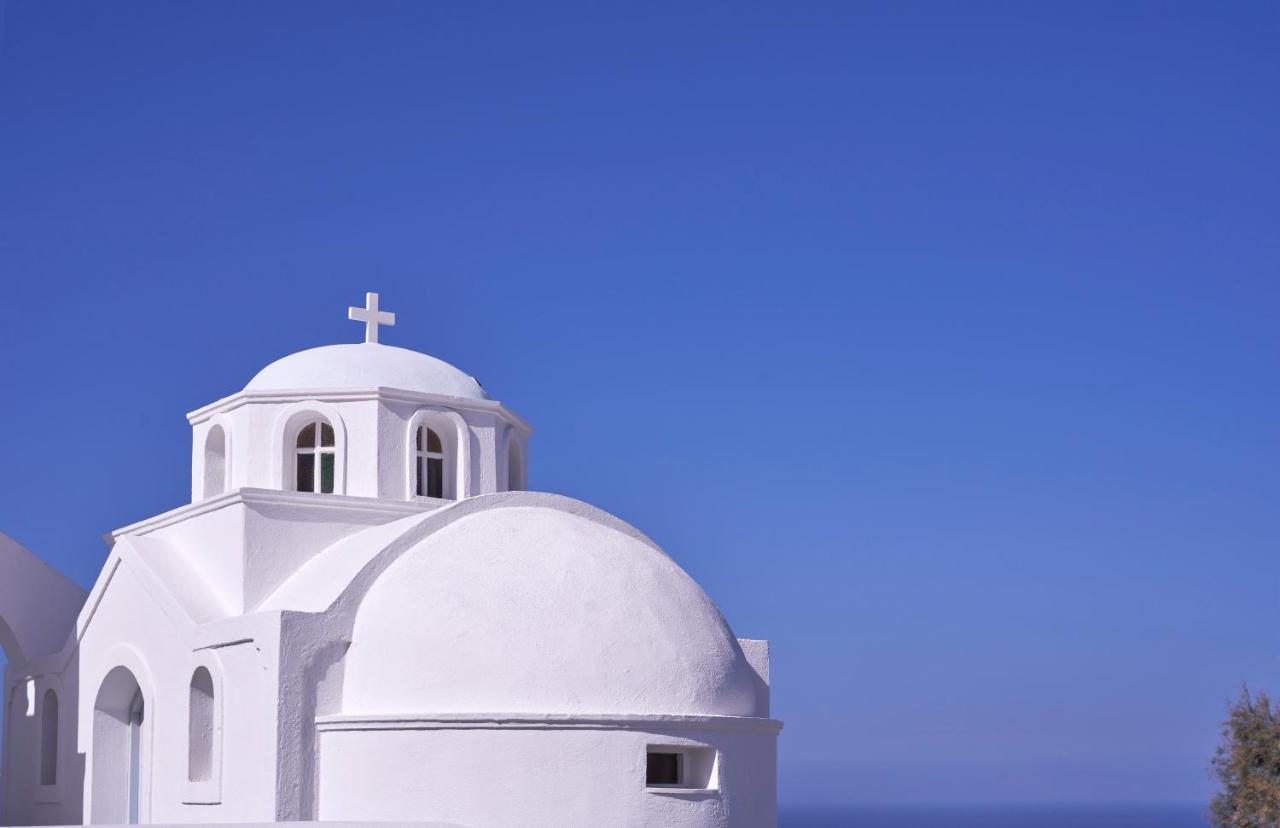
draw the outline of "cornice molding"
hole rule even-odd
[[[493,414],[503,418],[527,436],[532,433],[532,426],[501,402],[422,393],[383,387],[362,389],[303,389],[284,391],[244,390],[218,400],[187,414],[188,421],[193,426],[205,422],[214,415],[232,411],[245,405],[262,404],[284,404],[314,400],[333,403],[369,401],[401,402],[416,405],[434,405],[453,409]]]
[[[514,729],[667,730],[723,730],[772,733],[777,734],[783,727],[782,721],[765,718],[712,715],[665,714],[607,714],[468,713],[464,714],[327,715],[315,718],[317,729],[323,732],[335,731],[400,730]]]
[[[447,503],[443,501],[422,500],[402,501],[344,495],[297,492],[255,488],[240,488],[227,493],[171,510],[113,531],[110,535],[113,542],[122,537],[144,535],[189,519],[235,505],[255,506],[260,505],[282,505],[331,510],[335,512],[356,512],[386,514],[401,517],[429,511]]]

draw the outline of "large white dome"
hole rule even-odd
[[[714,603],[682,569],[634,530],[584,504],[564,498],[523,493],[454,520],[412,544],[371,583],[356,612],[344,680],[344,714],[465,713],[755,715],[755,675]]]
[[[386,387],[417,392],[473,399],[486,399],[487,395],[475,379],[444,361],[411,350],[374,343],[323,346],[295,353],[273,362],[258,373],[244,389],[250,391]]]

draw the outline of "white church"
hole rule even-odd
[[[776,746],[781,723],[769,717],[769,644],[735,637],[714,603],[678,565],[640,531],[587,503],[527,489],[530,425],[467,374],[433,357],[379,343],[379,327],[395,323],[371,295],[350,317],[366,324],[366,342],[313,348],[270,363],[238,391],[192,412],[191,503],[111,532],[106,565],[88,594],[0,533],[0,641],[5,655],[0,824],[204,824],[320,821],[504,828],[511,826],[776,826]]]

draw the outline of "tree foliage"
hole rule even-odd
[[[1229,708],[1229,715],[1222,728],[1222,741],[1212,761],[1213,774],[1222,785],[1221,791],[1213,798],[1210,808],[1212,823],[1219,828],[1280,828],[1280,702],[1273,706],[1265,692],[1252,697],[1247,687],[1242,689],[1240,696]]]

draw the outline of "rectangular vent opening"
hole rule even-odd
[[[646,760],[646,787],[658,788],[715,789],[717,785],[717,752],[714,748],[698,746],[676,746],[650,745],[648,749]]]

